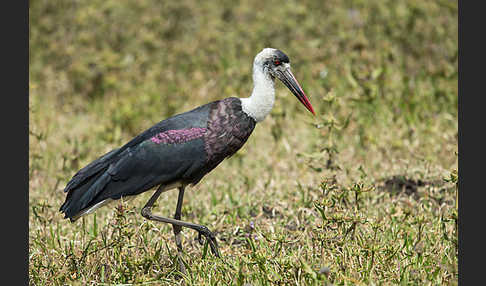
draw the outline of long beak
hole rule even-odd
[[[311,104],[300,85],[291,71],[290,68],[286,68],[285,70],[281,71],[277,71],[277,76],[289,89],[306,108],[314,115],[315,115],[314,109],[313,108]]]

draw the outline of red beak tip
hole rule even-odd
[[[316,115],[314,110],[312,106],[308,100],[307,99],[306,105],[307,109],[315,116]]]

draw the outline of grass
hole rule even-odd
[[[29,156],[29,281],[31,285],[318,285],[458,285],[457,231],[458,131],[457,95],[458,63],[457,1],[255,1],[245,2],[223,1],[54,1],[40,0],[30,3]],[[312,117],[282,84],[277,83],[277,102],[270,116],[259,124],[244,147],[203,179],[195,188],[186,190],[182,219],[206,225],[216,234],[223,258],[217,260],[205,245],[199,246],[194,231],[183,229],[184,259],[191,271],[182,278],[175,264],[176,249],[171,226],[144,220],[139,211],[151,195],[149,191],[131,201],[111,204],[71,225],[58,211],[66,195],[61,191],[73,174],[98,156],[121,145],[159,120],[208,102],[230,96],[247,97],[251,91],[251,65],[254,56],[264,47],[276,47],[290,55],[293,71],[308,94],[318,116]],[[172,217],[178,195],[173,190],[160,198],[153,212]]]

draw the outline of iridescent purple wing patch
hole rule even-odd
[[[204,136],[205,132],[206,132],[206,128],[191,128],[189,129],[170,130],[163,132],[159,133],[152,137],[151,141],[157,144],[174,144],[187,142]]]

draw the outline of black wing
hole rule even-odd
[[[135,137],[123,146],[113,150],[98,158],[77,172],[68,183],[63,192],[68,192],[79,187],[101,171],[106,169],[108,165],[118,160],[120,154],[128,148],[132,148],[138,144],[154,136],[155,134],[169,130],[174,130],[195,127],[206,128],[208,116],[211,105],[217,102],[212,102],[192,110],[172,117],[164,120],[156,124]]]
[[[137,136],[120,148],[111,151],[79,170],[68,183],[64,191],[68,193],[65,201],[59,210],[65,213],[65,218],[71,218],[83,210],[107,198],[118,199],[122,196],[138,194],[162,183],[171,183],[175,180],[189,180],[192,172],[200,168],[206,158],[200,155],[205,154],[203,138],[201,138],[178,144],[156,144],[149,139],[161,132],[189,128],[206,128],[210,107],[216,102],[212,102],[185,113],[180,114],[162,121]]]

